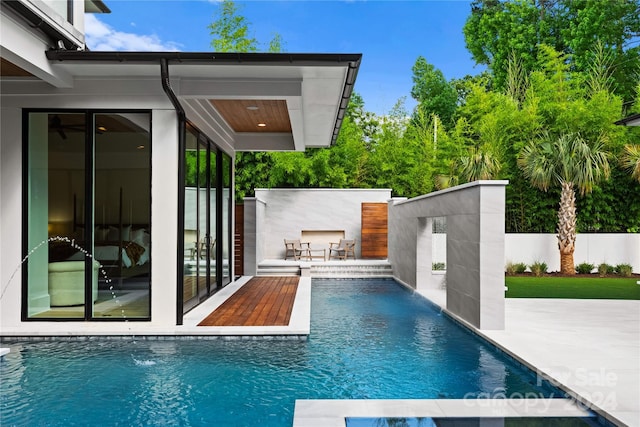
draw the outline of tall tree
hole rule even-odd
[[[214,16],[216,19],[208,26],[212,38],[211,45],[216,52],[256,52],[258,49],[258,40],[249,36],[249,23],[245,17],[239,14],[240,8],[231,0],[225,0],[218,4],[218,11]]]
[[[418,103],[417,107],[427,118],[435,114],[446,124],[451,124],[457,105],[457,101],[458,95],[455,87],[446,80],[442,72],[426,61],[425,57],[419,56],[412,68],[413,74],[413,86],[411,91],[411,95]]]
[[[254,37],[250,36],[250,23],[241,13],[241,6],[239,6],[232,0],[222,0],[218,5],[218,9],[214,16],[214,20],[208,27],[212,38],[211,45],[216,52],[256,52],[261,51],[259,41]],[[274,33],[272,38],[266,46],[266,51],[271,52],[280,52],[284,50],[284,42],[280,33]]]
[[[561,189],[561,195],[558,213],[558,221],[557,236],[560,255],[560,266],[562,274],[575,274],[574,260],[573,256],[575,248],[577,218],[575,192],[576,187],[583,194],[591,192],[594,186],[601,180],[609,177],[609,165],[607,152],[602,141],[587,142],[578,134],[564,134],[557,136],[553,136],[546,132],[539,138],[531,141],[528,145],[524,147],[518,159],[518,163],[525,175],[535,187],[547,191],[550,186],[559,185]]]
[[[537,68],[538,44],[546,44],[567,55],[575,71],[584,71],[591,61],[592,47],[596,41],[601,41],[607,51],[611,52],[614,68],[615,92],[628,101],[633,96],[634,72],[640,62],[640,47],[632,41],[640,35],[640,5],[637,0],[618,0],[612,1],[590,0],[512,0],[508,1],[490,0],[474,0],[471,5],[471,14],[465,23],[464,30],[466,45],[476,62],[489,66],[494,75],[497,87],[505,87],[509,56],[514,55],[521,59],[523,67],[529,72]]]

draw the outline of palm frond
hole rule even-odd
[[[640,182],[640,145],[633,145],[629,144],[624,147],[623,154],[621,158],[621,163],[623,168],[631,173],[632,178]]]

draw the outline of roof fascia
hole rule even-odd
[[[619,125],[628,126],[640,126],[640,113],[636,114],[634,114],[615,122],[615,124]]]
[[[60,50],[51,50],[46,52],[48,60],[67,61],[150,62],[159,62],[161,58],[171,62],[192,63],[236,64],[240,63],[247,64],[301,65],[314,66],[334,66],[342,64],[351,63],[359,67],[362,58],[362,54],[324,53],[252,53],[230,52],[149,52],[83,51]]]

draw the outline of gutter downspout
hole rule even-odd
[[[175,109],[178,117],[178,195],[178,223],[177,242],[179,247],[177,253],[176,266],[177,264],[177,273],[176,282],[177,286],[176,303],[176,325],[183,325],[183,312],[184,296],[183,292],[184,282],[183,278],[184,268],[183,258],[184,248],[184,210],[185,196],[183,187],[185,180],[185,169],[184,165],[185,161],[186,115],[185,111],[171,87],[168,66],[168,60],[165,58],[160,58],[161,74],[162,87]]]

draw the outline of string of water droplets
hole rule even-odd
[[[89,251],[76,243],[75,238],[71,238],[64,236],[53,236],[41,242],[30,250],[21,261],[11,275],[9,279],[2,289],[0,296],[0,300],[2,300],[7,289],[12,280],[28,259],[32,255],[45,244],[52,242],[59,242],[68,243],[73,248],[77,250],[90,259],[94,259],[93,254]],[[121,313],[123,317],[126,317],[125,312],[113,289],[112,280],[108,275],[102,265],[103,264],[99,264],[99,270],[105,282],[109,287],[112,297],[121,309]]]

